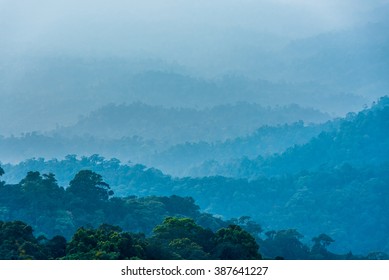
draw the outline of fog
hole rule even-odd
[[[7,51],[12,53],[51,52],[66,52],[80,54],[99,54],[132,55],[136,52],[159,56],[169,60],[174,59],[185,62],[191,61],[189,56],[198,55],[203,52],[212,52],[236,45],[258,45],[257,36],[263,36],[268,40],[259,42],[261,48],[273,48],[273,41],[284,42],[289,39],[294,39],[346,28],[376,20],[375,9],[388,1],[323,1],[283,0],[271,1],[267,0],[257,1],[250,0],[236,1],[229,0],[225,1],[184,1],[170,0],[161,2],[153,0],[139,1],[130,1],[118,0],[113,2],[101,1],[40,1],[2,1],[0,9],[2,40],[2,52]],[[243,37],[246,41],[240,42]]]
[[[0,135],[18,134],[28,131],[48,131],[58,126],[74,124],[79,117],[110,103],[130,103],[138,101],[154,105],[171,106],[210,107],[228,102],[249,102],[272,106],[296,103],[306,107],[313,107],[337,117],[360,109],[384,94],[387,83],[383,77],[388,65],[383,59],[379,46],[388,42],[388,36],[379,32],[388,25],[385,16],[389,1],[325,1],[283,0],[203,1],[156,0],[138,1],[39,1],[0,1],[0,80],[1,116]],[[178,74],[179,77],[190,77],[189,82],[178,86],[176,77],[163,81],[169,91],[169,96],[155,95],[159,84],[152,78],[146,78],[139,82],[136,77],[150,71]],[[187,90],[199,82],[210,86],[206,89]],[[238,77],[239,82],[234,84],[223,82],[226,76]],[[330,104],[327,96],[336,96],[340,103]],[[265,90],[258,84],[258,80],[272,84]],[[195,99],[204,92],[211,92],[208,99]],[[216,94],[208,89],[217,82]],[[153,90],[141,91],[150,84],[154,85]],[[135,91],[132,86],[135,82],[141,85]],[[187,103],[188,95],[192,101]]]
[[[233,218],[255,234],[266,257],[342,259],[361,258],[345,252],[370,253],[366,258],[388,258],[389,244],[388,232],[389,138],[389,0],[141,0],[80,0],[57,1],[47,0],[0,0],[0,220],[21,220],[29,223],[36,233],[72,236],[78,226],[96,226],[100,223],[134,225],[133,232],[150,232],[156,217],[176,214],[184,217],[195,208],[192,196],[206,216],[196,214],[196,218],[212,225],[211,217]],[[101,179],[72,180],[79,170],[93,170],[109,184],[117,197],[131,197],[110,200]],[[296,229],[315,243],[308,252],[300,241],[298,231],[282,229]],[[337,243],[337,256],[325,249],[332,237]],[[249,215],[264,228],[263,234],[247,219]],[[0,259],[12,256],[4,253],[12,246],[0,246]],[[15,251],[27,258],[18,237]],[[286,256],[272,246],[285,244]],[[185,238],[197,249],[197,241]],[[76,180],[79,191],[71,191]],[[99,252],[90,256],[112,256]],[[272,247],[266,252],[266,239]],[[147,224],[148,230],[141,229],[140,224]],[[124,209],[120,213],[108,209]],[[320,239],[327,232],[331,237]]]

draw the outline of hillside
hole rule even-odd
[[[32,132],[16,136],[0,137],[1,161],[16,163],[32,157],[57,158],[62,158],[69,154],[84,155],[99,154],[107,158],[117,158],[124,162],[131,161],[157,167],[171,174],[181,175],[191,167],[200,164],[212,155],[215,159],[262,155],[281,152],[291,145],[307,142],[311,137],[328,128],[328,124],[324,125],[316,124],[330,119],[329,115],[310,108],[305,108],[295,105],[271,108],[253,104],[243,103],[213,107],[208,109],[170,108],[135,103],[128,105],[108,105],[83,117],[73,126],[61,127],[46,133]],[[197,155],[188,157],[194,150]],[[306,121],[294,124],[302,120]],[[284,137],[280,138],[281,133]]]
[[[364,254],[373,251],[389,251],[389,241],[385,233],[389,230],[387,206],[387,186],[389,182],[388,164],[372,168],[354,168],[349,165],[344,165],[337,168],[328,168],[313,172],[301,172],[295,175],[272,177],[261,177],[255,180],[237,179],[221,177],[188,178],[172,178],[155,169],[139,165],[130,166],[121,164],[116,160],[108,160],[95,156],[96,157],[78,159],[71,157],[61,161],[28,160],[16,166],[4,165],[5,174],[3,179],[9,182],[17,182],[20,172],[27,170],[35,170],[43,172],[57,172],[60,186],[67,186],[71,178],[80,170],[90,169],[103,175],[104,180],[109,183],[116,196],[123,197],[169,196],[176,195],[194,197],[201,210],[227,219],[242,216],[249,216],[263,227],[264,231],[296,228],[306,237],[305,241],[321,233],[327,233],[337,242],[330,247],[336,252],[347,252],[351,250],[355,253]],[[378,226],[381,230],[375,230]]]
[[[260,259],[262,254],[265,258],[306,259],[388,259],[388,255],[381,251],[371,251],[366,255],[347,253],[338,254],[331,252],[330,245],[336,241],[326,234],[321,233],[312,238],[312,243],[302,239],[303,235],[295,229],[268,230],[264,232],[262,227],[248,216],[223,220],[208,213],[201,212],[191,197],[167,196],[136,197],[132,195],[124,197],[114,197],[113,192],[100,175],[90,170],[80,170],[65,189],[57,185],[54,173],[42,174],[30,171],[18,184],[8,184],[0,180],[0,259],[128,259],[132,257],[139,259]],[[343,237],[353,245],[354,234],[347,234]],[[0,177],[4,170],[0,167]]]
[[[210,141],[223,140],[245,135],[264,125],[272,125],[303,121],[316,123],[328,120],[330,116],[314,109],[301,107],[297,105],[293,105],[282,107],[264,107],[256,104],[240,103],[233,105],[224,105],[203,109],[177,108],[166,108],[158,106],[152,106],[140,103],[135,103],[128,105],[108,105],[83,117],[74,125],[56,129],[54,133],[69,137],[76,136],[88,135],[104,139],[119,139],[123,137],[137,136],[145,139],[166,142],[172,144],[183,143],[187,141]]]
[[[288,149],[284,152],[267,158],[259,157],[254,160],[245,159],[223,164],[219,164],[216,162],[211,162],[207,165],[203,165],[202,169],[208,170],[212,165],[213,174],[238,177],[254,178],[263,175],[281,175],[287,173],[295,173],[304,170],[318,170],[324,166],[328,167],[339,166],[346,163],[358,167],[369,165],[375,166],[387,162],[389,155],[389,97],[383,97],[369,109],[367,109],[357,114],[349,114],[340,124],[339,128],[333,131],[323,132],[309,141],[308,143],[301,145],[297,145]]]
[[[263,225],[264,229],[277,229],[297,227],[304,235],[314,236],[322,232],[328,233],[337,241],[335,248],[340,251],[354,250],[365,253],[372,250],[387,251],[389,242],[384,233],[388,230],[389,224],[385,218],[388,214],[387,209],[388,162],[389,98],[383,97],[371,108],[356,114],[351,114],[340,122],[339,127],[323,132],[305,144],[293,147],[278,155],[252,160],[247,159],[223,166],[217,165],[207,167],[208,172],[218,174],[221,170],[230,177],[176,178],[166,175],[157,169],[137,164],[123,164],[117,159],[107,160],[97,155],[78,158],[74,155],[61,160],[31,159],[15,165],[3,165],[5,172],[4,179],[11,183],[18,183],[28,171],[34,170],[44,173],[56,173],[59,185],[66,186],[71,178],[80,170],[89,169],[99,173],[111,186],[117,196],[179,195],[193,197],[203,210],[228,218],[247,215]],[[237,179],[232,176],[246,177],[251,179]],[[376,228],[383,229],[377,232]]]
[[[316,82],[285,80],[281,77],[274,79],[264,79],[261,74],[253,77],[237,74],[222,74],[212,79],[190,75],[183,67],[170,65],[166,62],[113,57],[102,58],[53,55],[49,56],[36,55],[26,57],[6,57],[0,60],[0,73],[1,77],[0,90],[3,101],[0,105],[0,109],[8,121],[0,124],[0,129],[4,136],[34,131],[48,131],[60,126],[68,126],[77,122],[79,116],[84,116],[110,103],[117,104],[130,104],[138,102],[154,106],[200,109],[242,102],[260,104],[265,107],[286,106],[293,104],[312,108],[338,116],[352,110],[358,110],[373,98],[357,95],[352,92],[335,90],[328,86]],[[281,54],[275,53],[272,58],[267,64],[273,63]],[[32,120],[27,124],[24,120]]]
[[[321,124],[306,124],[302,121],[290,124],[271,126],[262,126],[249,135],[210,143],[205,141],[188,143],[175,145],[166,150],[157,153],[153,156],[146,163],[151,166],[157,167],[167,173],[177,176],[206,176],[212,174],[212,170],[199,169],[198,167],[206,162],[213,161],[221,163],[244,157],[251,159],[257,158],[259,155],[263,157],[268,157],[276,153],[281,153],[291,146],[305,144],[312,138],[324,131],[330,131],[337,128],[338,123],[337,119]]]

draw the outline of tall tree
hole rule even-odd
[[[216,246],[215,251],[215,256],[219,259],[243,259],[247,260],[254,259],[261,259],[261,255],[259,253],[259,247],[254,238],[247,231],[243,230],[240,226],[236,225],[231,225],[226,228],[223,228],[217,231],[215,235]]]
[[[110,188],[109,184],[103,181],[102,176],[90,170],[81,170],[75,175],[74,179],[70,181],[67,191],[72,194],[81,198],[89,200],[101,200],[103,201],[108,200],[109,197],[113,195],[113,191]]]

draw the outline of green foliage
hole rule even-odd
[[[237,225],[231,225],[227,228],[223,228],[217,231],[215,235],[215,241],[216,245],[214,250],[215,252],[215,256],[219,259],[231,259],[229,260],[240,259],[248,260],[255,259],[261,259],[261,256],[258,251],[259,247],[254,238],[254,237]]]
[[[9,222],[4,222],[0,221],[0,259],[4,259],[8,260],[19,259],[41,259],[45,258],[43,247],[39,244],[37,240],[33,235],[33,231],[31,226],[19,221]]]
[[[49,259],[58,259],[64,257],[66,254],[66,249],[67,243],[66,239],[62,236],[56,235],[58,236],[54,236],[52,239],[44,241],[43,244],[47,251],[47,255]]]
[[[210,254],[204,251],[203,247],[189,239],[190,238],[179,238],[177,239],[173,239],[168,245],[169,251],[170,249],[173,253],[174,251],[173,255],[180,259],[193,260],[202,260],[209,259],[211,258]]]
[[[165,251],[172,252],[168,258],[196,259],[197,258],[206,259],[210,258],[209,253],[213,246],[212,238],[213,234],[211,230],[207,230],[196,224],[193,219],[187,218],[167,217],[162,223],[153,229],[153,241],[165,247]],[[193,252],[187,249],[192,247]],[[186,247],[184,244],[188,245],[190,247]]]
[[[164,220],[162,224],[157,226],[154,230],[154,234],[152,238],[153,242],[161,244],[165,251],[164,255],[167,258],[198,259],[260,259],[261,257],[258,251],[259,247],[255,241],[254,237],[237,225],[231,225],[226,228],[219,229],[216,233],[198,226],[192,219],[168,217]]]
[[[232,224],[237,225],[241,227],[252,234],[256,235],[254,236],[259,236],[262,232],[263,231],[262,228],[257,222],[253,221],[251,217],[249,216],[242,216],[238,218],[233,218],[228,221],[229,222]]]
[[[57,184],[55,177],[52,173],[42,175],[38,172],[28,172],[25,178],[15,185],[5,185],[0,188],[0,219],[9,220],[22,220],[30,224],[37,229],[37,233],[48,237],[62,235],[69,239],[78,228],[84,226],[96,227],[103,223],[115,224],[128,231],[150,233],[155,226],[163,221],[166,216],[173,216],[190,217],[196,220],[199,219],[200,223],[206,226],[210,225],[215,231],[223,226],[224,222],[220,219],[201,213],[193,198],[187,197],[180,197],[175,195],[168,197],[158,197],[154,196],[138,198],[134,196],[124,197],[110,197],[110,188],[103,180],[101,175],[89,170],[82,170],[76,174],[69,187],[65,190]]]
[[[35,166],[49,171],[52,166],[60,173],[61,167],[65,173],[78,168],[92,167],[96,170],[101,170],[105,180],[109,182],[115,192],[124,197],[113,197],[105,201],[88,201],[63,190],[57,186],[59,192],[55,195],[35,197],[32,193],[22,192],[19,185],[6,185],[0,188],[0,219],[7,220],[21,219],[31,224],[41,234],[52,236],[59,234],[69,238],[78,227],[89,225],[96,227],[103,222],[119,225],[125,230],[148,233],[167,216],[179,215],[194,218],[198,224],[214,231],[226,226],[226,222],[216,219],[210,214],[200,213],[197,209],[206,209],[214,214],[229,218],[243,216],[251,216],[250,220],[245,224],[236,220],[232,222],[253,233],[256,238],[260,232],[254,232],[259,220],[266,230],[273,228],[297,228],[311,239],[323,232],[329,233],[337,241],[330,246],[337,252],[353,250],[364,254],[375,248],[388,248],[388,236],[384,234],[389,228],[389,222],[385,219],[388,202],[389,165],[355,167],[350,164],[345,164],[334,167],[323,167],[316,171],[303,171],[293,174],[271,177],[262,176],[254,180],[226,178],[221,176],[200,178],[174,178],[140,165],[128,165],[120,164],[116,161],[93,157],[78,159],[70,155],[65,161],[30,161],[26,166]],[[43,219],[44,214],[33,209],[49,203],[53,208],[48,219]],[[41,197],[44,201],[31,207]],[[366,234],[373,237],[367,239]],[[193,203],[194,198],[198,206]],[[378,231],[377,226],[383,229]]]
[[[67,246],[67,254],[65,259],[103,260],[108,260],[121,259],[121,260],[137,258],[138,259],[145,259],[145,243],[142,236],[123,232],[120,228],[105,224],[96,229],[79,228]]]
[[[316,259],[331,259],[333,255],[333,254],[328,251],[327,247],[335,241],[332,238],[326,234],[323,234],[323,233],[318,236],[313,238],[312,240],[314,243],[311,249],[311,253],[314,257]]]
[[[198,226],[192,219],[168,217],[159,225],[155,227],[153,236],[147,238],[142,234],[136,234],[122,231],[121,227],[103,224],[96,229],[82,227],[77,230],[69,242],[62,236],[56,236],[51,239],[41,236],[35,238],[32,234],[32,228],[21,221],[9,222],[0,222],[0,259],[59,259],[82,260],[110,260],[143,259],[157,260],[170,259],[192,259],[196,260],[213,259],[231,260],[236,259],[260,259],[261,255],[258,250],[259,246],[254,237],[237,225],[232,225],[220,229],[215,233]],[[334,241],[331,237],[325,234],[321,234],[313,239],[314,243],[311,250],[300,241],[302,235],[292,228],[287,230],[273,231],[266,232],[267,239],[258,239],[262,249],[267,254],[265,258],[287,259],[389,259],[388,255],[383,252],[373,252],[365,256],[355,256],[351,252],[343,255],[335,254],[327,250],[327,246]]]
[[[270,231],[266,232],[267,238],[260,243],[264,255],[272,258],[281,257],[287,259],[309,259],[309,248],[299,240],[303,237],[296,229],[287,229],[289,230]]]
[[[32,228],[23,222],[0,222],[0,259],[59,259],[82,260],[118,260],[141,259],[255,259],[259,257],[258,246],[252,236],[237,226],[231,226],[226,229],[222,229],[215,233],[199,226],[192,219],[168,217],[159,225],[155,227],[153,236],[147,238],[142,234],[136,234],[122,231],[121,227],[103,224],[96,229],[83,227],[79,228],[68,243],[63,236],[56,236],[49,240],[43,236],[35,238],[32,233]]]
[[[102,176],[90,170],[81,170],[75,175],[74,179],[70,181],[67,191],[72,194],[83,199],[99,201],[98,200],[106,201],[109,197],[113,195],[113,193],[110,189],[109,185],[103,181]]]

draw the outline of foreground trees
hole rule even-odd
[[[66,240],[62,237],[57,236],[49,240],[43,237],[35,238],[32,227],[20,221],[6,222],[0,221],[0,259],[7,260],[47,259],[51,259],[63,256],[65,252]]]
[[[123,231],[120,227],[104,224],[96,228],[80,227],[68,242],[61,235],[48,239],[43,236],[35,237],[31,226],[19,221],[7,222],[0,222],[0,259],[14,260],[37,259],[98,260],[129,260],[134,259],[157,260],[171,259],[204,260],[214,259],[229,260],[240,260],[261,259],[259,252],[259,247],[254,237],[237,225],[231,225],[214,232],[197,225],[192,219],[173,217],[167,217],[161,224],[155,227],[152,235],[148,237],[143,234],[127,232]],[[295,230],[267,231],[267,239],[260,242],[261,249],[273,259],[368,259],[372,260],[389,259],[388,255],[382,252],[373,252],[365,256],[356,256],[351,253],[340,255],[329,252],[327,246],[334,241],[327,234],[321,234],[313,239],[314,245],[310,248],[298,241],[302,236]]]
[[[120,227],[104,224],[95,229],[82,227],[77,230],[68,243],[63,236],[56,236],[49,240],[42,236],[37,238],[33,235],[31,226],[19,221],[11,222],[0,222],[0,259],[61,259],[84,260],[118,260],[141,259],[259,259],[258,246],[249,234],[237,226],[228,228],[214,233],[199,226],[191,219],[167,217],[163,223],[155,228],[154,233],[151,237],[146,237],[142,234],[136,234],[123,231]]]
[[[143,235],[137,235],[122,231],[123,230],[118,227],[105,224],[96,229],[79,228],[67,246],[67,254],[63,258],[68,259],[82,260],[101,259],[110,260],[121,259],[121,260],[128,259],[145,259],[146,257],[145,252],[146,242]]]
[[[360,258],[351,254],[338,255],[329,251],[334,240],[324,233],[312,238],[313,246],[302,243],[303,236],[295,229],[262,232],[262,227],[247,216],[225,221],[208,213],[201,213],[192,198],[175,196],[121,197],[112,197],[109,187],[100,175],[90,170],[83,170],[76,174],[69,187],[65,188],[58,186],[55,176],[50,173],[42,175],[38,172],[28,172],[25,178],[18,184],[11,185],[4,183],[0,185],[0,220],[6,221],[1,223],[0,248],[0,257],[7,259],[131,259],[135,258],[146,259],[260,259],[262,254],[265,258],[304,259],[351,259]],[[387,255],[380,252],[374,252],[363,258],[374,259],[386,259]],[[307,184],[307,178],[302,183]],[[35,230],[34,236],[31,229]],[[19,220],[24,222],[13,222]]]

